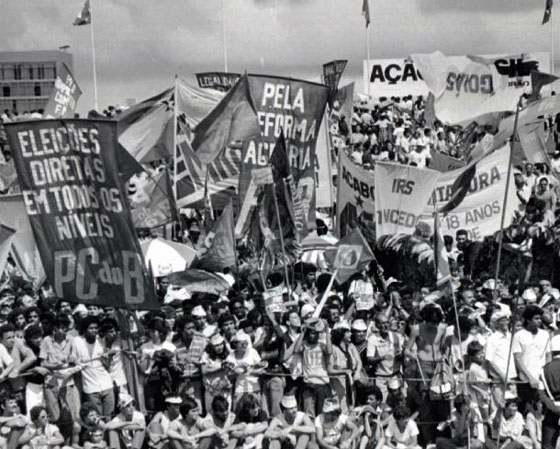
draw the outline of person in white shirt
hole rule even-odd
[[[530,304],[526,308],[523,314],[524,324],[524,328],[515,333],[513,338],[512,349],[517,370],[520,380],[528,382],[528,384],[520,383],[517,387],[519,397],[524,404],[529,404],[536,393],[538,387],[540,374],[550,354],[550,337],[549,333],[541,328],[542,324],[543,310],[537,306]]]
[[[70,357],[77,365],[81,366],[82,380],[82,388],[87,402],[91,402],[95,404],[101,414],[105,417],[110,418],[114,412],[115,404],[113,379],[102,362],[104,355],[104,348],[98,336],[99,326],[99,319],[94,316],[87,316],[80,322],[80,335],[75,337],[72,341],[70,351]]]
[[[146,432],[146,424],[144,415],[135,409],[135,400],[129,395],[125,393],[120,395],[119,402],[120,413],[113,419],[107,423],[105,430],[109,432],[109,437],[110,447],[114,449],[137,449],[142,448]]]

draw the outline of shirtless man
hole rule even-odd
[[[404,355],[416,363],[418,370],[416,377],[423,380],[419,382],[409,382],[410,388],[417,388],[423,399],[419,411],[418,422],[436,422],[448,420],[449,412],[449,401],[431,400],[428,391],[437,363],[441,361],[448,348],[449,339],[446,335],[447,326],[443,321],[443,313],[440,307],[434,304],[428,304],[419,312],[423,322],[411,327],[410,335],[404,349]],[[424,445],[435,442],[437,424],[429,424],[427,425],[419,425],[421,437]],[[416,351],[412,351],[415,346]]]

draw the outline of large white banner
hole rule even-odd
[[[406,234],[412,234],[427,204],[436,185],[441,173],[436,171],[391,163],[377,162],[375,166],[375,188],[376,230],[377,238],[382,236],[401,233]]]
[[[333,206],[333,196],[332,173],[330,160],[331,154],[328,139],[326,125],[327,120],[326,116],[321,123],[319,133],[317,137],[316,152],[316,167],[315,171],[316,177],[316,208],[329,208]]]
[[[450,235],[454,237],[459,229],[466,229],[471,240],[480,240],[484,237],[493,234],[500,229],[509,158],[509,145],[491,154],[478,162],[476,172],[467,195],[457,208],[443,217],[441,231],[443,235]],[[446,173],[442,173],[433,194],[424,212],[425,218],[433,217],[433,202],[435,197],[438,209],[448,202],[453,184],[463,169],[459,169]],[[519,205],[512,173],[511,178],[507,204],[505,226],[510,226],[515,211]]]
[[[367,59],[363,61],[364,92],[368,91],[367,87],[369,81],[371,96],[376,97],[386,97],[411,95],[415,96],[422,95],[427,96],[429,90],[421,75],[412,61],[407,58],[399,58],[397,59],[374,59],[369,61],[369,71]],[[514,90],[522,88],[529,93],[531,87],[530,70],[537,70],[544,72],[550,72],[550,54],[546,52],[534,52],[529,54],[524,54],[523,59],[504,55],[482,55],[486,58],[499,58],[495,63],[498,73],[504,77],[507,83]],[[451,56],[451,60],[463,58],[465,56]]]

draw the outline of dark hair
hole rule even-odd
[[[150,330],[154,330],[159,332],[162,340],[166,340],[165,339],[169,330],[168,329],[165,322],[158,318],[154,319],[152,319],[148,324],[147,329]]]
[[[38,325],[30,325],[25,329],[24,334],[24,338],[27,343],[30,340],[35,337],[41,337],[43,336],[43,332],[40,326]]]
[[[358,405],[365,405],[367,402],[367,397],[373,394],[380,403],[383,399],[383,394],[380,389],[380,388],[373,384],[369,385],[359,388],[358,387],[358,392],[357,399]]]
[[[393,412],[393,416],[395,420],[408,418],[411,416],[411,412],[409,408],[409,407],[404,404],[399,404],[394,410]]]
[[[469,402],[469,399],[467,395],[463,394],[458,394],[454,400],[454,406],[457,411],[460,411],[461,408],[464,404]]]
[[[15,326],[12,324],[8,323],[1,326],[0,327],[0,339],[2,339],[4,338],[4,334],[10,332],[15,332],[16,330]]]
[[[530,304],[531,305],[527,305],[523,313],[523,319],[525,320],[525,324],[529,321],[533,319],[535,316],[540,315],[542,316],[544,313],[542,309],[536,305]]]
[[[228,411],[230,406],[228,401],[225,397],[221,395],[216,395],[213,400],[211,407],[213,411]]]
[[[53,328],[69,327],[71,325],[71,321],[70,320],[66,314],[62,313],[63,314],[58,314],[53,321]]]
[[[183,418],[185,418],[188,413],[192,410],[198,408],[198,405],[196,401],[191,397],[186,397],[183,401],[180,406],[180,413]]]
[[[467,348],[467,354],[469,357],[473,357],[482,350],[485,348],[477,341],[473,341],[471,342],[470,342]]]
[[[39,417],[42,411],[46,411],[46,409],[45,407],[41,405],[39,405],[32,407],[29,413],[30,413],[30,417],[32,421],[36,421]]]
[[[333,330],[332,329],[331,336],[332,344],[334,345],[338,345],[343,341],[345,333],[350,331],[348,329],[344,328],[338,328]]]
[[[80,335],[84,335],[88,328],[91,324],[97,324],[99,327],[99,318],[95,316],[91,315],[89,315],[85,317],[80,321],[79,331]]]
[[[79,414],[83,422],[90,413],[91,411],[95,411],[99,414],[101,413],[95,404],[91,402],[85,402],[81,406]]]
[[[119,328],[118,324],[116,320],[112,318],[105,318],[100,322],[99,327],[99,331],[101,335],[105,334],[109,331],[113,329],[118,330]]]
[[[443,320],[443,313],[440,307],[439,307],[434,304],[427,304],[420,312],[420,317],[426,322],[434,324],[440,324]]]
[[[456,237],[460,235],[465,235],[468,239],[468,234],[467,230],[463,229],[459,229],[456,233]]]
[[[235,323],[235,321],[234,317],[230,313],[226,313],[226,314],[221,315],[218,320],[218,324],[219,328],[222,328],[225,323],[231,321]]]
[[[29,316],[32,312],[36,312],[39,318],[41,314],[41,310],[36,306],[33,306],[26,309],[25,308],[24,315],[26,319],[26,321],[29,317]]]
[[[260,407],[260,403],[257,397],[253,394],[247,394],[244,398],[239,409],[238,415],[241,421],[244,422],[250,421],[249,409],[251,408]]]
[[[179,333],[182,333],[185,326],[185,325],[189,323],[194,325],[195,323],[194,319],[192,316],[188,315],[181,315],[176,321],[174,325],[174,329]]]

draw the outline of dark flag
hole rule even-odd
[[[539,99],[541,89],[546,85],[550,84],[554,82],[560,78],[556,76],[551,74],[536,71],[531,71],[531,79],[532,91],[528,99],[528,103],[531,103]]]
[[[231,200],[220,216],[215,222],[210,233],[206,236],[205,243],[207,251],[199,260],[197,267],[211,272],[220,271],[227,267],[234,267],[236,263],[235,253],[236,249],[235,244],[233,206]]]
[[[546,0],[545,9],[542,22],[542,25],[546,24],[550,19],[552,11],[553,4],[553,0]]]

